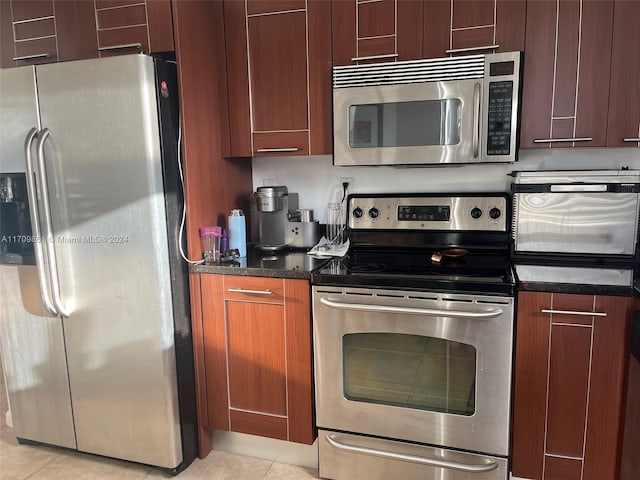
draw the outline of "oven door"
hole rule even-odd
[[[513,299],[508,297],[476,296],[459,294],[406,292],[374,289],[325,287],[315,286],[313,292],[317,425],[321,428],[372,435],[504,456],[508,456],[513,334]]]
[[[478,79],[341,88],[334,89],[334,161],[336,165],[383,165],[461,163],[475,163],[481,160],[480,132],[483,79]]]

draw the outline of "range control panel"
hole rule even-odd
[[[509,219],[508,206],[508,199],[506,195],[473,196],[475,195],[444,196],[418,195],[414,196],[380,195],[351,195],[348,200],[348,226],[352,229],[413,230],[478,231],[506,232]]]

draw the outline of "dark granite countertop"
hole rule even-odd
[[[310,279],[310,272],[329,260],[325,258],[319,259],[307,255],[305,250],[287,250],[271,253],[262,252],[249,246],[247,256],[236,259],[232,261],[219,264],[195,265],[191,266],[191,272],[233,275],[285,278]]]

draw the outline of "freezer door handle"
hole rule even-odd
[[[34,127],[28,133],[25,138],[24,149],[26,168],[26,177],[27,191],[29,199],[29,209],[32,222],[32,231],[34,243],[34,250],[39,281],[40,294],[43,306],[48,313],[52,316],[57,316],[57,312],[49,289],[50,285],[47,275],[46,262],[43,249],[43,240],[41,231],[36,187],[35,183],[32,153],[32,145],[38,134],[38,130]]]
[[[44,145],[50,134],[49,128],[45,128],[41,132],[38,138],[36,147],[38,162],[38,173],[41,186],[42,205],[44,212],[44,235],[43,240],[45,243],[48,262],[47,262],[54,306],[59,314],[65,317],[69,317],[69,312],[64,307],[61,296],[59,279],[57,265],[57,257],[55,247],[55,239],[53,233],[46,169],[44,150]]]

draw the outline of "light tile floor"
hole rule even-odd
[[[176,477],[172,476],[151,467],[50,447],[25,445],[19,445],[8,426],[0,429],[0,480],[9,480],[167,480],[173,478],[180,480],[309,480],[319,479],[317,470],[250,457],[236,455],[220,451],[214,451],[203,460],[196,459],[188,468]]]

